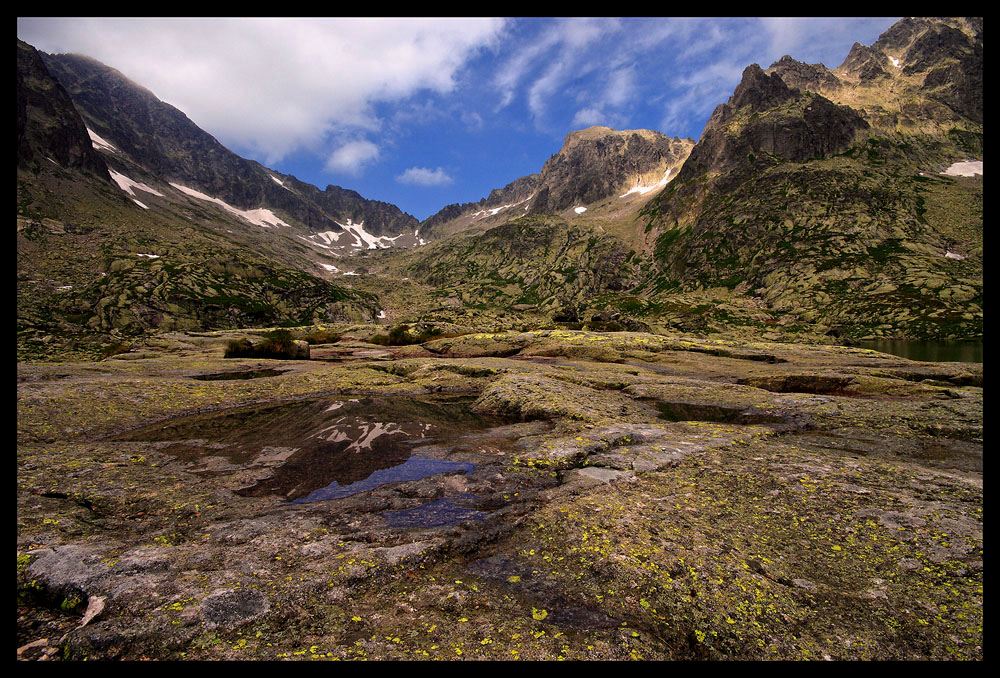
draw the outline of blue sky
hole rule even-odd
[[[729,98],[747,64],[758,63],[765,68],[785,54],[804,62],[839,66],[855,41],[870,46],[898,18],[711,18],[175,19],[18,18],[18,37],[44,52],[82,52],[113,67],[179,109],[234,152],[323,188],[329,183],[356,190],[365,197],[389,202],[423,220],[449,203],[474,201],[521,176],[537,172],[570,131],[597,124],[619,129],[653,129],[671,136],[698,138],[713,107]]]

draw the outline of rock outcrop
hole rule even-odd
[[[28,44],[17,40],[17,163],[19,169],[27,169],[36,164],[46,162],[55,163],[63,168],[84,170],[109,182],[110,178],[104,161],[94,147],[85,125],[64,88],[50,74],[38,52]]]
[[[638,183],[655,183],[669,171],[674,174],[687,157],[693,144],[693,140],[684,140],[648,130],[633,130],[617,131],[604,127],[593,127],[568,134],[560,151],[549,159],[542,168],[537,194],[530,207],[530,212],[536,214],[553,214],[580,205],[587,205],[620,193]]]

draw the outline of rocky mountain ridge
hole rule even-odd
[[[562,147],[545,162],[539,173],[521,177],[476,203],[448,206],[421,223],[421,231],[429,237],[440,237],[470,229],[481,230],[518,216],[527,215],[559,215],[569,218],[608,198],[625,198],[631,195],[644,196],[651,191],[660,189],[679,171],[694,144],[694,140],[673,138],[652,130],[615,130],[600,125],[568,133]]]
[[[268,325],[294,325],[341,320],[374,320],[379,310],[375,296],[319,277],[313,248],[305,244],[283,245],[291,240],[260,236],[271,228],[262,212],[234,214],[201,197],[192,197],[162,181],[135,173],[138,165],[128,160],[102,136],[89,132],[81,115],[32,47],[18,42],[17,323],[18,357],[97,358],[145,335],[174,329],[199,330]],[[123,169],[157,186],[127,178],[113,168]]]
[[[945,173],[952,164],[982,155],[982,110],[946,106],[941,99],[975,103],[977,75],[981,70],[981,32],[974,21],[903,20],[870,47],[856,45],[841,67],[831,71],[821,64],[807,65],[785,56],[766,70],[750,65],[730,100],[716,109],[677,179],[647,207],[647,231],[661,275],[647,289],[696,290],[725,289],[748,301],[759,300],[776,321],[818,328],[836,336],[975,337],[982,333],[982,178],[955,178]],[[980,60],[967,81],[950,81],[944,90],[932,74],[946,72],[979,53]]]
[[[432,307],[442,323],[469,311],[477,322],[515,328],[519,322],[615,322],[615,326],[835,340],[869,337],[964,338],[982,334],[982,21],[906,19],[891,28],[870,47],[857,45],[837,69],[783,57],[769,67],[748,66],[729,100],[717,106],[697,144],[651,131],[594,127],[570,133],[538,173],[521,177],[474,203],[450,205],[419,225],[397,208],[365,200],[353,191],[330,186],[324,191],[233,155],[177,111],[93,59],[44,55],[65,83],[118,188],[114,219],[134,220],[135,209],[154,212],[171,224],[198,224],[225,248],[249,248],[294,271],[334,279],[380,294],[347,315],[417,323]],[[64,217],[45,227],[31,180],[19,178],[19,220],[25,235],[73,230]],[[147,330],[161,325],[157,309],[126,322],[106,313],[98,320],[79,311],[95,300],[89,293],[65,312],[110,330],[118,323]],[[115,256],[163,255],[129,236],[130,249],[105,245],[105,275]],[[130,277],[116,293],[115,309],[138,297],[150,285]],[[39,272],[34,244],[21,246],[27,279]],[[219,288],[211,275],[188,286],[188,299]],[[313,306],[294,317],[320,319],[343,313]],[[968,161],[979,168],[976,176],[954,176],[953,164]],[[376,235],[373,222],[401,224],[399,235]],[[226,323],[250,322],[252,316],[239,312]],[[287,318],[295,303],[279,313],[254,317]],[[507,238],[538,245],[532,253]],[[193,275],[195,258],[187,257],[183,270]],[[422,245],[408,252],[389,245]],[[222,304],[228,296],[208,293]]]
[[[345,233],[344,224],[362,224],[367,235],[388,238],[413,233],[419,221],[386,202],[365,199],[355,191],[331,185],[324,190],[266,168],[254,161],[245,159],[228,150],[213,137],[199,128],[183,113],[116,71],[89,57],[71,54],[45,55],[41,57],[50,71],[67,90],[90,130],[108,143],[103,148],[108,162],[128,179],[169,191],[170,186],[181,185],[225,203],[241,211],[268,209],[301,237],[311,238],[318,233]],[[350,246],[342,249],[349,254],[354,247],[367,250],[371,243],[347,233]],[[380,246],[390,246],[390,242],[382,241]]]

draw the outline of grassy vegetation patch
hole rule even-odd
[[[299,354],[290,330],[284,329],[276,329],[266,334],[264,341],[255,344],[246,338],[230,340],[227,344],[224,356],[226,358],[258,358],[281,359],[295,359]]]

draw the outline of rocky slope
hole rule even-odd
[[[179,328],[204,329],[266,325],[296,325],[340,319],[371,320],[379,311],[376,297],[316,277],[309,245],[273,247],[274,240],[263,240],[237,215],[164,201],[156,211],[139,204],[137,194],[150,203],[158,199],[155,188],[133,185],[130,194],[112,180],[77,111],[31,47],[18,43],[19,160],[17,187],[17,358],[99,357],[144,334]]]
[[[31,169],[47,162],[66,168],[87,171],[100,178],[111,180],[104,160],[94,148],[85,126],[64,88],[52,78],[36,50],[18,39],[17,49],[17,169]]]
[[[439,300],[437,309],[424,309],[423,316],[442,320],[464,308],[516,316],[521,312],[561,313],[563,309],[585,309],[592,301],[609,293],[629,289],[637,280],[638,269],[633,253],[617,239],[584,226],[572,225],[555,217],[525,216],[505,223],[480,234],[454,237],[407,252],[396,252],[377,263],[374,272],[398,278],[411,278],[433,289],[433,296]],[[578,311],[567,310],[574,322]]]
[[[46,55],[42,57],[52,73],[67,90],[90,129],[107,143],[104,148],[109,163],[131,179],[151,184],[167,194],[176,193],[170,186],[179,184],[226,203],[242,211],[265,209],[272,211],[299,235],[307,237],[326,232],[343,233],[355,244],[366,250],[369,243],[355,239],[342,225],[362,223],[367,234],[378,237],[413,233],[418,221],[394,205],[365,199],[357,192],[330,185],[324,190],[273,171],[233,153],[196,125],[182,112],[156,98],[154,94],[127,79],[119,72],[85,56],[69,54]]]
[[[982,157],[981,98],[977,109],[977,72],[981,74],[981,30],[974,30],[975,22],[906,20],[892,28],[871,47],[856,46],[841,67],[833,71],[783,58],[766,71],[750,65],[730,100],[717,108],[676,180],[648,206],[646,233],[660,273],[644,291],[725,289],[763,308],[771,317],[763,323],[809,326],[836,336],[893,336],[915,338],[976,337],[982,334],[982,178],[945,175],[952,163]],[[941,74],[965,64],[970,76],[941,87]]]

